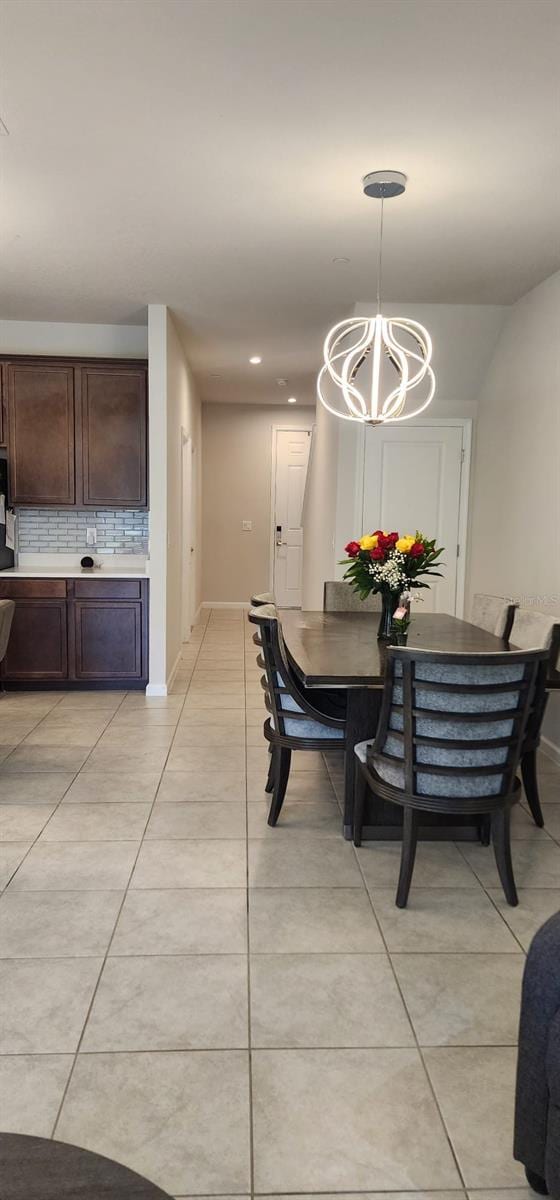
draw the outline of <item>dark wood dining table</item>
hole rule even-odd
[[[373,737],[377,728],[386,660],[386,644],[377,640],[378,613],[355,613],[285,610],[281,614],[283,637],[292,667],[306,688],[344,689],[347,693],[347,715],[345,748],[344,837],[352,838],[354,794],[354,746],[359,742]],[[472,624],[450,615],[421,613],[413,615],[408,634],[408,646],[452,653],[492,653],[508,651],[517,647]],[[365,821],[364,838],[383,840],[401,839],[402,809],[384,802],[370,799]],[[421,836],[434,839],[472,840],[478,837],[478,824],[465,817],[445,818],[425,814]],[[551,668],[548,684],[551,689],[560,689],[560,672]]]

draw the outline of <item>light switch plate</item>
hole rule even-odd
[[[250,520],[243,520],[242,525],[243,532],[244,531],[252,531],[252,521]]]
[[[97,541],[97,532],[96,527],[88,527],[86,530],[86,543],[88,546],[92,546],[96,545]]]

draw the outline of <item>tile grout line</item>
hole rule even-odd
[[[374,918],[378,926],[381,938],[386,949],[389,965],[402,1003],[408,1020],[416,1049],[420,1059],[429,1090],[432,1096],[451,1155],[454,1164],[463,1188],[466,1192],[467,1186],[453,1142],[433,1085],[419,1041],[413,1021],[401,987],[383,930],[377,916],[356,849],[351,842],[355,859],[359,869]]]
[[[89,753],[88,755],[77,771],[72,777],[72,779],[55,805],[52,812],[31,844],[23,857],[14,871],[10,876],[4,887],[0,892],[0,895],[4,894],[10,885],[30,853],[57,812],[68,792],[81,772],[89,757]],[[120,704],[117,707],[112,715],[108,724],[110,724],[114,717],[120,709],[127,695],[122,697]],[[48,774],[48,772],[21,772],[17,774],[26,775],[26,774],[39,775]],[[105,732],[105,728],[99,736],[90,751],[91,753]],[[34,728],[36,728],[50,715],[50,711],[40,720]],[[54,706],[52,711],[60,705],[64,697],[64,693],[60,700]],[[119,889],[104,889],[107,890],[121,890]],[[132,841],[137,839],[128,839]],[[58,843],[49,843],[53,845]],[[54,774],[58,772],[50,772]]]
[[[128,878],[116,916],[94,989],[86,1013],[81,1032],[57,1112],[50,1137],[54,1139],[78,1060],[88,1023],[104,972],[116,931],[117,926],[127,898],[135,869],[144,843],[146,831],[154,809],[168,758],[173,744],[173,738],[168,750],[144,827],[144,832],[139,842],[137,851],[129,873]],[[178,706],[179,712],[177,723],[179,722],[190,686],[189,680],[182,703]],[[198,659],[199,648],[195,661]],[[115,712],[120,710],[120,704]],[[126,700],[124,696],[122,703]]]

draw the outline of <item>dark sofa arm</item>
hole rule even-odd
[[[549,1040],[553,1023],[555,1028],[554,1041],[557,1036],[558,1023],[555,1019],[560,1011],[560,912],[549,920],[536,935],[530,948],[524,974],[520,1025],[515,1116],[514,1156],[532,1172],[546,1180],[551,1194],[557,1195],[550,1173],[560,1178],[560,1146],[548,1146],[550,1093],[549,1088],[549,1072],[552,1068],[549,1056]]]

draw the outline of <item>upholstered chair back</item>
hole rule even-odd
[[[324,586],[323,611],[328,612],[380,612],[382,605],[380,594],[370,594],[363,602],[357,593],[353,591],[351,586],[346,581],[325,581]]]
[[[516,606],[511,602],[502,597],[484,594],[475,594],[473,598],[471,620],[473,624],[507,641],[510,635]]]
[[[477,799],[508,794],[514,785],[515,773],[522,751],[525,732],[532,715],[540,707],[546,678],[547,654],[540,650],[487,655],[449,654],[391,647],[387,651],[387,669],[379,728],[373,749],[373,764],[378,775],[388,783],[415,797],[472,797],[475,812]]]
[[[272,604],[254,607],[249,614],[249,620],[258,626],[262,658],[264,662],[265,676],[262,681],[273,728],[277,733],[292,738],[321,739],[343,738],[345,721],[326,717],[312,706],[298,687],[288,661],[276,607]]]
[[[549,651],[552,666],[560,670],[560,623],[556,617],[529,609],[519,607],[515,612],[510,642],[521,649],[531,649],[537,647],[541,647]]]

